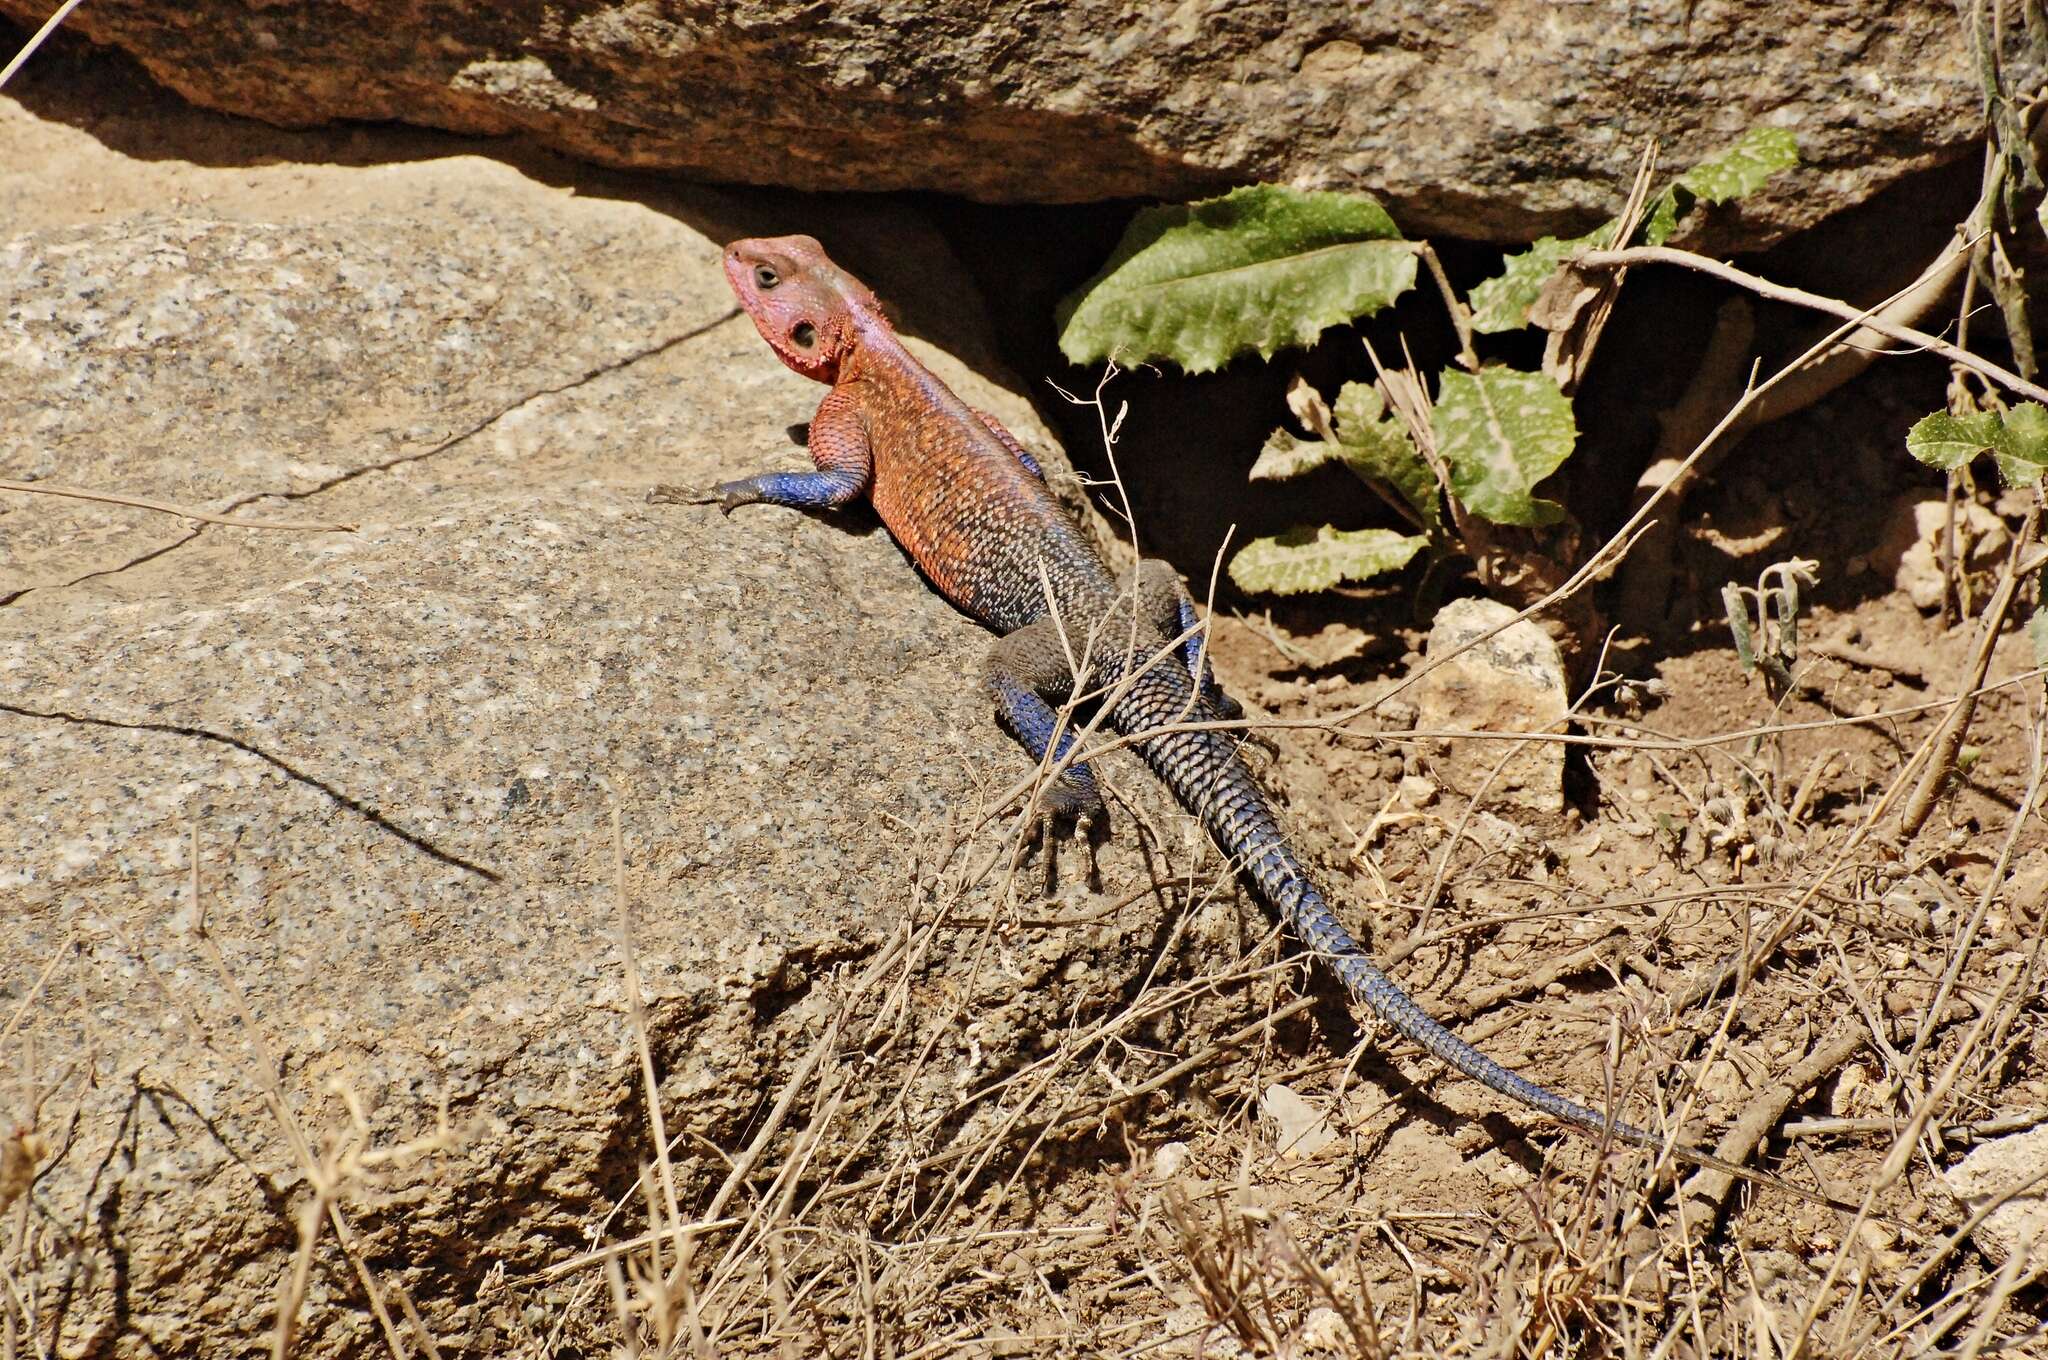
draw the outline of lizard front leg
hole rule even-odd
[[[864,495],[872,481],[873,459],[865,424],[856,398],[848,388],[834,388],[823,400],[809,426],[808,447],[817,472],[770,472],[719,484],[707,491],[671,486],[655,487],[649,499],[673,503],[716,504],[728,515],[738,505],[762,503],[801,509],[822,509],[843,505]]]
[[[1074,743],[1072,727],[1059,731],[1058,717],[1048,700],[1062,702],[1073,693],[1074,681],[1055,619],[1047,615],[998,639],[992,644],[983,668],[983,683],[1006,726],[1036,761],[1044,762],[1050,747],[1055,762],[1066,758]],[[1044,794],[1045,807],[1057,817],[1092,820],[1103,811],[1103,802],[1091,769],[1084,763],[1073,763],[1058,774]]]

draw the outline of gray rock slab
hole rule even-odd
[[[268,4],[94,0],[69,18],[72,29],[132,54],[155,79],[202,106],[298,127],[334,120],[392,120],[468,133],[518,134],[599,164],[809,190],[927,189],[990,201],[1074,202],[1140,196],[1189,197],[1254,180],[1374,191],[1411,233],[1512,240],[1588,229],[1620,207],[1644,146],[1657,141],[1668,166],[1691,164],[1764,122],[1794,131],[1806,164],[1724,219],[1721,249],[1752,249],[1857,203],[1913,172],[1974,152],[1983,119],[1968,39],[1946,0],[1854,7],[1735,3],[1580,4],[1197,0],[1139,7],[1108,0],[965,6],[870,0],[824,7],[774,0],[704,8],[526,0],[483,6]],[[46,0],[0,0],[0,14],[39,22]]]
[[[625,993],[613,831],[682,1195],[700,1206],[821,1033],[845,978],[944,904],[985,924],[948,933],[903,973],[915,1042],[850,1046],[849,1122],[879,1121],[879,1146],[917,1155],[982,1128],[963,1093],[1040,1051],[1046,1035],[1115,1007],[1151,966],[1178,910],[1144,890],[1159,854],[1129,817],[1093,857],[1064,850],[1048,925],[995,939],[987,925],[1040,905],[1036,874],[956,889],[966,856],[998,855],[1014,820],[975,821],[1027,768],[968,682],[987,636],[931,593],[873,519],[646,504],[648,486],[807,465],[783,427],[807,418],[824,390],[783,369],[732,306],[717,265],[719,240],[766,226],[762,204],[687,191],[648,205],[572,194],[475,157],[368,166],[139,164],[0,101],[0,477],[120,492],[258,519],[347,522],[354,532],[256,531],[49,495],[0,494],[0,1120],[45,1140],[8,1276],[46,1354],[188,1356],[266,1353],[315,1181],[335,1183],[353,1238],[318,1242],[295,1356],[384,1353],[359,1270],[415,1301],[447,1353],[490,1354],[543,1273],[619,1227],[651,1150]],[[850,203],[811,229],[848,255],[890,264],[871,281],[917,317],[972,307],[972,292],[931,234],[903,211]],[[1049,441],[1017,393],[918,340],[930,363],[1049,457]],[[1179,816],[1126,756],[1108,766],[1153,823]]]
[[[1984,1142],[1943,1173],[1943,1181],[1963,1212],[1972,1214],[1996,1197],[2004,1200],[1974,1228],[1971,1238],[1995,1268],[2012,1268],[2021,1284],[2048,1274],[2048,1197],[2041,1193],[2039,1180],[2048,1169],[2048,1127],[2038,1127]],[[2016,1193],[2030,1185],[2032,1193]]]

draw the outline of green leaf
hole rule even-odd
[[[1432,532],[1442,527],[1443,511],[1439,481],[1400,421],[1384,415],[1384,402],[1376,386],[1364,383],[1347,383],[1341,388],[1333,405],[1337,433],[1347,465],[1360,477],[1385,482],[1413,508]]]
[[[1661,246],[1675,233],[1680,219],[1689,211],[1694,201],[1691,193],[1675,184],[1667,187],[1652,199],[1645,212],[1639,231],[1643,245]]]
[[[2003,479],[2008,486],[2021,487],[2036,484],[2048,468],[2048,409],[2036,402],[2025,402],[2011,409],[2003,418],[1996,411],[1982,411],[1960,416],[1941,411],[1923,418],[1909,430],[1906,441],[1909,452],[1922,462],[1949,473],[1986,451],[1991,453]]]
[[[1233,581],[1244,591],[1289,594],[1325,590],[1345,580],[1358,581],[1403,567],[1427,542],[1422,536],[1405,536],[1384,528],[1342,532],[1326,525],[1318,528],[1301,526],[1276,536],[1251,540],[1231,561],[1229,569]]]
[[[1563,507],[1532,496],[1533,487],[1562,463],[1575,446],[1576,430],[1570,403],[1547,376],[1502,367],[1486,367],[1475,374],[1445,371],[1431,421],[1437,447],[1447,466],[1452,491],[1466,507],[1494,522],[1526,526],[1551,525],[1563,517]]]
[[[1343,457],[1344,451],[1340,445],[1319,439],[1300,439],[1284,428],[1274,430],[1267,440],[1248,475],[1251,481],[1282,480],[1300,476]]]
[[[1960,417],[1944,412],[1937,412],[1921,419],[1909,431],[1906,440],[1908,451],[1918,460],[1945,472],[1951,472],[1981,453],[1992,449],[1998,441],[2000,424],[1996,412],[1979,412]]]
[[[1303,475],[1338,460],[1361,479],[1381,482],[1399,494],[1433,532],[1442,526],[1441,492],[1435,476],[1400,422],[1385,415],[1379,391],[1369,383],[1347,383],[1341,388],[1332,409],[1334,440],[1302,439],[1283,428],[1271,433],[1249,475],[1250,481],[1282,480]]]
[[[2032,647],[2036,667],[2048,666],[2048,606],[2043,606],[2036,609],[2026,626],[2026,632]]]
[[[1197,203],[1139,211],[1104,269],[1063,301],[1057,314],[1062,351],[1071,362],[1084,363],[1113,356],[1125,363],[1169,359],[1191,373],[1208,372],[1247,351],[1269,357],[1283,346],[1312,344],[1325,328],[1373,314],[1415,283],[1415,252],[1378,202],[1364,194],[1301,191],[1261,184]]]
[[[1568,239],[1543,236],[1525,250],[1506,256],[1504,272],[1473,287],[1469,297],[1475,332],[1489,334],[1519,329],[1528,325],[1528,311],[1560,263],[1577,249],[1597,244],[1612,223],[1586,235]]]
[[[1677,184],[1708,204],[1720,204],[1755,192],[1774,174],[1800,163],[1796,140],[1791,130],[1779,127],[1755,127],[1746,132],[1733,146],[1718,155],[1698,163],[1678,178]]]
[[[1723,586],[1722,597],[1725,616],[1730,628],[1738,658],[1745,672],[1754,671],[1756,664],[1756,654],[1747,607],[1740,587],[1731,583]]]
[[[1663,189],[1650,201],[1636,235],[1645,245],[1662,245],[1674,234],[1679,223],[1699,199],[1713,205],[1751,193],[1776,172],[1799,163],[1794,135],[1782,128],[1752,128],[1729,149],[1692,167]],[[1482,334],[1516,330],[1528,324],[1528,310],[1560,263],[1578,248],[1607,246],[1615,224],[1611,218],[1593,231],[1576,238],[1541,237],[1526,250],[1506,256],[1503,273],[1476,286],[1470,294],[1474,330]]]
[[[1993,448],[1995,460],[2007,485],[2015,487],[2030,486],[2039,481],[2048,464],[2048,409],[2035,402],[2025,402],[2007,411],[2001,423],[2000,436]]]

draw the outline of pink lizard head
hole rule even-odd
[[[832,263],[814,237],[794,235],[740,240],[725,247],[724,267],[729,283],[764,339],[791,370],[822,382],[836,383],[840,361],[852,350],[863,327],[879,322],[886,327],[879,304],[866,287]]]

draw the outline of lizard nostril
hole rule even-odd
[[[791,331],[790,338],[799,348],[808,349],[812,347],[815,342],[816,334],[814,326],[808,322],[800,322]]]

